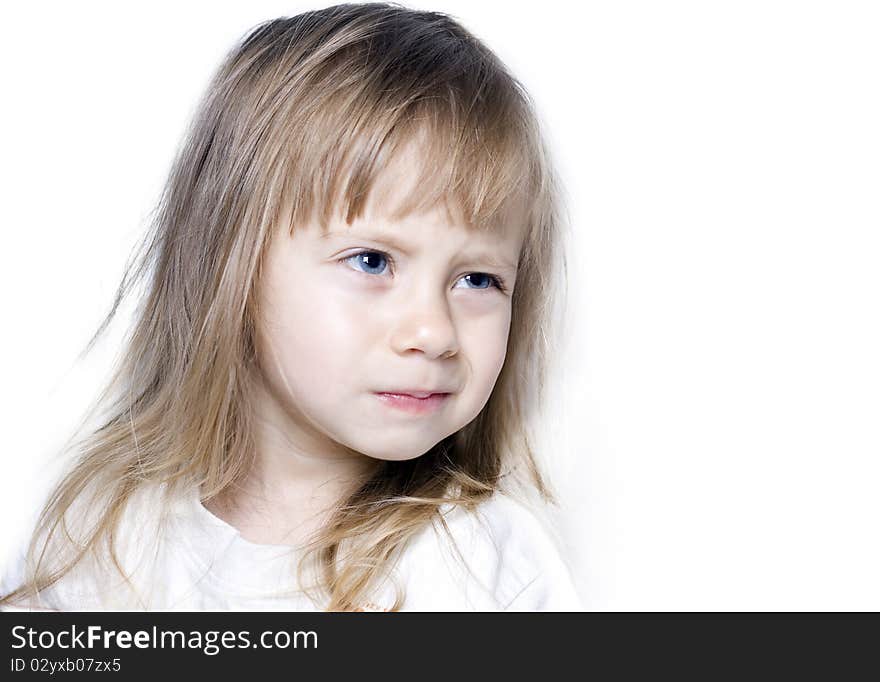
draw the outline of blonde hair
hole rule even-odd
[[[337,210],[350,222],[361,214],[375,181],[406,142],[419,138],[424,175],[405,211],[451,200],[474,230],[496,224],[515,206],[527,225],[512,302],[512,318],[506,359],[489,401],[473,421],[414,460],[385,462],[342,503],[309,548],[328,610],[356,610],[411,537],[433,521],[445,526],[441,507],[451,503],[472,510],[511,481],[520,481],[549,502],[554,498],[535,460],[528,423],[543,398],[555,303],[565,264],[556,185],[532,104],[521,86],[479,40],[448,16],[385,4],[339,5],[259,24],[230,52],[214,76],[177,155],[147,235],[120,284],[112,308],[85,350],[89,351],[138,282],[146,284],[119,364],[89,414],[102,414],[101,425],[78,443],[78,460],[47,500],[29,549],[28,580],[0,603],[37,595],[60,579],[88,555],[109,556],[124,575],[115,553],[120,519],[131,497],[146,484],[164,484],[169,494],[198,490],[208,500],[238,484],[256,456],[248,369],[254,364],[261,261],[277,224],[296,226],[316,217],[325,222]],[[76,500],[100,511],[92,524],[72,534],[66,516]]]

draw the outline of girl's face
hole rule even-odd
[[[260,297],[263,317],[258,330],[258,361],[264,400],[261,411],[288,440],[312,455],[349,456],[358,453],[380,460],[406,460],[420,456],[438,442],[470,423],[487,403],[504,361],[511,317],[511,298],[523,236],[521,227],[487,233],[457,225],[443,207],[393,221],[380,206],[395,206],[395,182],[383,192],[377,190],[363,217],[348,225],[340,217],[333,220],[325,234],[317,223],[297,227],[292,237],[283,229],[274,237],[264,260]],[[446,393],[426,400],[385,397],[382,393]]]

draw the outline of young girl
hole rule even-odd
[[[261,24],[228,56],[211,83],[171,172],[150,234],[124,279],[97,339],[138,281],[146,284],[124,355],[92,413],[101,425],[77,443],[78,460],[47,501],[25,555],[5,574],[0,603],[4,608],[87,609],[567,610],[581,608],[568,572],[553,541],[527,503],[529,490],[553,502],[532,455],[528,425],[541,401],[556,288],[565,266],[553,179],[528,97],[490,51],[456,22],[445,16],[383,4],[339,5]]]

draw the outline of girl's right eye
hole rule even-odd
[[[392,259],[388,255],[381,252],[369,250],[364,250],[341,259],[343,263],[354,262],[358,270],[367,274],[381,274],[385,268],[381,267],[383,261],[390,263]]]

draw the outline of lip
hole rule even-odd
[[[438,409],[445,404],[451,393],[433,393],[426,397],[422,398],[403,393],[396,393],[376,392],[375,395],[384,403],[390,407],[406,412],[414,414],[428,414]]]

